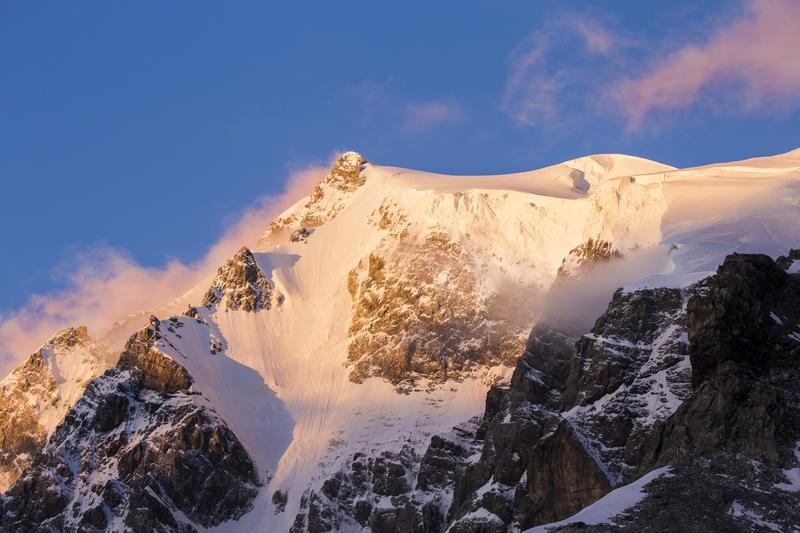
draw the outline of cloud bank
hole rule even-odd
[[[0,377],[4,376],[53,334],[63,328],[80,324],[87,325],[91,335],[102,335],[112,326],[113,322],[136,312],[156,309],[177,298],[205,278],[209,276],[242,245],[253,246],[270,221],[291,204],[307,194],[328,170],[328,166],[311,165],[291,173],[283,192],[274,196],[264,198],[233,221],[220,239],[211,246],[203,258],[195,264],[185,264],[174,260],[160,268],[143,267],[122,251],[108,247],[100,247],[75,257],[76,266],[66,275],[68,281],[64,289],[53,293],[32,296],[26,305],[16,311],[0,316]]]
[[[740,14],[710,27],[707,38],[701,41],[683,42],[664,53],[663,42],[654,42],[652,37],[627,33],[600,17],[563,12],[523,39],[510,53],[509,69],[501,104],[502,109],[517,125],[542,127],[589,117],[611,116],[623,120],[629,130],[637,130],[657,116],[702,104],[715,111],[758,112],[779,111],[800,106],[800,2],[793,0],[748,0]]]
[[[649,114],[659,111],[666,111],[688,107],[704,97],[711,98],[720,97],[726,92],[732,93],[737,103],[746,111],[785,105],[796,105],[800,99],[800,3],[795,0],[760,0],[748,3],[745,15],[726,26],[718,28],[707,42],[700,44],[689,44],[656,61],[651,69],[642,76],[624,80],[615,96],[623,110],[630,128],[638,128]]]

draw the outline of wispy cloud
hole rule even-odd
[[[614,47],[620,43],[620,38],[607,28],[600,24],[599,22],[578,16],[573,16],[570,21],[562,20],[564,23],[569,22],[568,27],[571,27],[580,36],[587,51],[594,54],[600,54],[604,55],[610,53]]]
[[[403,118],[404,129],[408,131],[420,132],[425,131],[435,126],[448,123],[452,123],[460,121],[464,115],[462,108],[458,104],[448,101],[429,101],[425,102],[414,102],[406,104]]]
[[[560,115],[566,94],[570,88],[581,83],[580,66],[564,62],[554,62],[552,57],[556,51],[579,51],[584,55],[581,59],[607,57],[618,48],[626,44],[626,40],[597,21],[575,13],[562,13],[538,30],[531,33],[512,50],[509,62],[509,72],[501,103],[502,110],[520,126],[545,125]]]
[[[614,94],[627,119],[629,128],[636,129],[651,113],[688,107],[704,97],[723,98],[728,102],[735,101],[744,111],[786,105],[796,106],[800,100],[800,60],[797,55],[800,48],[800,3],[795,0],[759,0],[748,3],[745,15],[717,29],[708,41],[698,44],[688,44],[670,54],[655,61],[653,67],[642,76],[624,80]]]
[[[91,334],[104,334],[115,321],[137,311],[154,310],[176,298],[209,275],[242,245],[254,245],[270,220],[295,201],[309,192],[327,171],[327,166],[310,165],[291,173],[283,193],[261,199],[255,206],[246,210],[231,223],[227,231],[208,251],[201,261],[188,265],[175,260],[160,268],[149,268],[139,265],[124,252],[110,247],[100,247],[76,256],[73,265],[65,275],[67,279],[66,289],[49,294],[32,296],[26,305],[16,311],[0,316],[0,377],[4,376],[22,359],[31,353],[52,334],[65,327],[83,324],[88,326]]]

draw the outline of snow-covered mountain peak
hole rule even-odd
[[[354,192],[364,185],[366,177],[363,171],[368,161],[360,154],[353,151],[348,151],[336,157],[329,173],[321,179],[310,195],[300,200],[271,223],[259,240],[259,247],[267,247],[276,243],[291,233],[293,242],[305,242],[305,238],[316,228],[333,219],[350,204]]]
[[[800,234],[800,164],[792,154],[681,170],[641,158],[614,154],[592,155],[524,173],[482,176],[445,175],[367,163],[361,154],[348,152],[338,157],[310,195],[296,202],[270,224],[257,248],[241,248],[210,277],[158,313],[167,316],[190,306],[184,315],[162,320],[152,317],[126,348],[142,347],[142,357],[121,360],[118,366],[154,391],[191,396],[191,403],[212,407],[241,441],[266,485],[251,511],[228,530],[286,531],[300,514],[312,513],[321,486],[360,456],[378,478],[383,463],[402,464],[408,480],[434,435],[473,417],[483,409],[488,387],[506,378],[517,363],[532,325],[541,317],[543,302],[575,304],[552,287],[575,282],[581,291],[600,291],[603,304],[618,285],[686,286],[709,274],[732,250],[784,254]],[[604,331],[602,339],[583,339],[612,357],[629,353],[656,370],[630,379],[631,386],[660,384],[661,344],[648,337],[620,346],[604,341],[610,334]],[[84,345],[85,331],[78,329],[56,335],[49,350],[72,351]],[[668,383],[663,396],[639,395],[645,416],[680,391]],[[682,329],[664,330],[663,343],[683,347]],[[588,407],[569,420],[575,427],[595,424]],[[116,329],[145,325],[148,314],[131,316]],[[152,368],[173,381],[151,380],[145,371]],[[464,446],[459,461],[474,456],[471,446]],[[608,452],[615,469],[625,470],[618,457]],[[682,299],[668,315],[680,319]],[[627,397],[609,396],[609,404],[619,405]],[[586,374],[587,388],[595,381],[595,373]],[[799,263],[785,259],[790,272]],[[622,325],[638,313],[626,313]]]
[[[104,354],[103,346],[90,337],[85,326],[65,328],[54,335],[0,383],[0,432],[3,436],[3,445],[0,451],[0,490],[4,490],[17,478],[29,461],[32,454],[41,448],[69,409],[81,396],[87,384],[108,367]]]
[[[67,348],[75,347],[77,345],[86,345],[92,342],[92,340],[88,334],[87,326],[81,325],[76,327],[68,327],[58,332],[48,339],[44,346],[56,348],[56,347]]]
[[[342,191],[351,192],[363,184],[365,179],[361,172],[363,165],[368,162],[362,155],[354,151],[347,151],[336,157],[332,166],[330,173],[323,179],[321,183],[331,185]]]

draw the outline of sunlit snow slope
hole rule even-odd
[[[303,490],[324,479],[355,451],[397,450],[405,443],[422,450],[432,435],[481,412],[488,383],[508,372],[501,359],[466,365],[454,380],[447,360],[466,348],[436,337],[440,330],[433,330],[427,344],[441,343],[443,374],[425,377],[399,390],[386,368],[351,346],[353,340],[380,334],[375,344],[406,349],[395,331],[370,313],[379,308],[381,316],[418,317],[430,313],[428,324],[435,324],[439,312],[445,325],[472,318],[466,310],[453,309],[452,294],[465,288],[458,280],[469,279],[470,304],[498,309],[506,302],[523,317],[525,334],[535,319],[536,308],[525,308],[511,294],[533,303],[552,285],[569,255],[588,241],[603,242],[624,257],[651,254],[629,274],[628,285],[685,285],[710,273],[727,253],[739,250],[783,254],[800,237],[800,152],[780,156],[680,170],[640,158],[618,155],[590,156],[532,172],[497,176],[451,176],[366,164],[350,180],[325,180],[312,195],[292,206],[269,227],[255,254],[256,262],[284,300],[271,309],[250,313],[218,307],[200,310],[223,349],[216,357],[260,374],[269,390],[259,391],[218,375],[227,365],[190,354],[185,364],[259,464],[271,477],[253,511],[238,522],[221,526],[221,530],[286,530],[295,516]],[[392,297],[398,286],[419,285],[415,303],[396,311]],[[252,419],[258,410],[249,407],[263,395],[277,422]],[[286,512],[276,513],[269,498],[278,489],[289,491]],[[408,266],[428,257],[437,258],[424,276]],[[196,306],[207,285],[192,292]],[[361,166],[357,154],[346,154],[350,164]],[[353,330],[356,321],[366,328]]]
[[[303,492],[330,477],[358,451],[371,455],[411,446],[421,454],[435,435],[483,412],[488,386],[509,374],[552,287],[580,274],[586,265],[610,261],[607,268],[594,269],[584,282],[611,291],[617,286],[685,286],[711,273],[728,253],[739,251],[781,255],[800,240],[800,150],[776,156],[682,170],[625,155],[592,155],[535,171],[495,176],[451,176],[369,164],[352,151],[341,155],[311,195],[294,204],[270,224],[252,255],[244,249],[217,273],[165,309],[174,314],[189,304],[197,308],[196,320],[166,333],[162,351],[188,369],[208,405],[217,411],[245,446],[265,481],[253,510],[239,520],[218,526],[219,531],[287,531],[297,514]],[[240,301],[227,283],[232,276],[252,277],[252,301]],[[121,338],[145,318],[136,315],[119,323],[112,333]],[[276,510],[271,497],[278,490],[289,493],[285,511]],[[605,279],[607,269],[623,273]],[[63,399],[74,401],[72,389]]]

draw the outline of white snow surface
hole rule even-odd
[[[34,394],[28,394],[28,404],[34,405],[39,416],[38,421],[49,437],[73,405],[80,399],[88,382],[108,368],[108,362],[104,359],[102,346],[90,339],[70,347],[61,346],[53,341],[62,333],[59,332],[41,346],[39,350],[42,356],[43,370],[55,382],[54,401],[44,401],[45,399]],[[19,377],[12,372],[0,382],[0,391],[16,387]]]
[[[776,255],[787,252],[800,235],[800,198],[800,157],[776,157],[684,170],[629,156],[605,155],[582,158],[536,171],[498,176],[450,176],[368,164],[364,168],[365,183],[340,202],[345,208],[316,228],[306,242],[272,241],[254,253],[260,268],[286,298],[282,305],[253,314],[216,308],[202,314],[224,346],[223,353],[184,363],[253,456],[262,472],[272,475],[251,512],[238,521],[220,525],[218,531],[258,531],[287,530],[297,513],[302,492],[309,486],[316,486],[344,466],[354,452],[397,451],[406,443],[423,452],[431,436],[483,412],[488,381],[475,378],[408,394],[398,394],[390,384],[374,377],[361,384],[350,383],[345,362],[352,302],[347,289],[347,273],[377,248],[387,233],[374,222],[382,205],[405,217],[411,231],[420,235],[431,229],[444,230],[475,260],[486,264],[485,291],[510,283],[547,290],[568,252],[590,238],[606,240],[625,254],[642,249],[659,249],[663,259],[657,269],[644,272],[633,286],[683,286],[710,274],[731,251],[754,251]],[[263,387],[238,387],[235,378],[220,378],[214,356],[263,378]],[[284,422],[257,429],[256,412],[243,407],[262,395],[267,409],[286,410],[277,417]],[[286,511],[275,515],[270,496],[277,489],[290,491]],[[304,198],[280,216],[285,217],[304,208]],[[208,287],[197,287],[198,296]]]
[[[632,508],[642,501],[646,497],[645,487],[654,480],[661,477],[670,475],[670,467],[666,466],[652,471],[630,484],[617,488],[571,517],[557,522],[541,525],[529,529],[524,533],[544,533],[553,528],[566,525],[575,522],[582,522],[588,525],[594,525],[610,523],[613,517],[617,516]]]
[[[614,154],[588,156],[534,171],[494,176],[452,176],[367,164],[362,171],[366,182],[353,191],[336,191],[347,197],[334,204],[344,206],[302,242],[268,240],[255,254],[259,267],[286,299],[281,305],[254,313],[219,308],[201,309],[201,316],[210,329],[189,319],[173,340],[174,356],[196,379],[198,389],[227,422],[250,453],[267,482],[251,512],[239,520],[218,526],[217,531],[286,531],[294,519],[303,490],[329,477],[356,452],[398,451],[405,443],[423,452],[431,437],[483,412],[489,379],[471,378],[401,395],[387,382],[373,377],[358,385],[350,381],[345,363],[352,302],[347,289],[348,272],[377,248],[386,235],[376,222],[381,205],[403,216],[414,236],[441,229],[482,267],[484,291],[510,286],[547,291],[568,252],[590,239],[607,241],[625,255],[640,250],[657,251],[658,264],[636,274],[629,288],[648,286],[685,286],[713,272],[726,255],[734,251],[783,254],[800,239],[800,150],[784,155],[681,170],[641,158]],[[616,490],[600,501],[606,506],[627,504],[653,476],[667,472],[662,469],[627,487]],[[189,303],[199,305],[210,278],[167,307],[176,310]],[[270,496],[277,489],[290,491],[286,512],[275,514]],[[133,315],[119,324],[117,335],[143,319]],[[309,199],[305,197],[280,216],[299,212]],[[208,347],[212,334],[223,350],[212,355]],[[510,372],[507,368],[488,369],[499,377]]]

